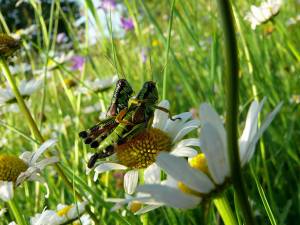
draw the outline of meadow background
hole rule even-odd
[[[129,211],[125,209],[115,212],[109,212],[113,204],[103,201],[107,197],[125,197],[122,185],[122,172],[104,174],[97,182],[93,182],[93,174],[86,175],[86,166],[88,149],[78,137],[78,132],[94,124],[99,118],[101,112],[105,112],[110,102],[114,85],[106,85],[116,75],[127,79],[137,93],[146,80],[156,80],[161,100],[165,98],[170,101],[172,114],[177,114],[186,111],[191,111],[197,116],[200,103],[209,102],[221,115],[225,113],[224,88],[224,75],[223,34],[215,1],[193,0],[188,1],[176,0],[173,13],[171,7],[172,1],[138,0],[117,1],[117,8],[110,13],[104,14],[99,7],[101,1],[23,1],[16,7],[16,1],[0,1],[0,32],[9,32],[22,35],[22,47],[10,61],[10,66],[17,81],[24,79],[42,79],[45,84],[26,101],[45,139],[58,138],[57,153],[60,158],[59,164],[72,183],[72,188],[66,186],[52,167],[47,168],[43,174],[47,181],[51,191],[49,199],[44,197],[45,189],[37,183],[27,182],[15,191],[15,199],[27,220],[36,213],[40,213],[44,208],[55,209],[58,203],[70,204],[78,201],[72,189],[77,190],[82,196],[90,199],[89,205],[101,224],[142,224],[142,220],[150,224],[223,224],[213,205],[200,206],[196,209],[184,211],[164,207],[151,212],[144,216],[135,216]],[[259,224],[270,224],[269,206],[277,224],[298,224],[300,208],[300,184],[299,180],[300,164],[299,152],[300,119],[300,34],[299,23],[290,23],[291,18],[296,18],[300,12],[300,2],[295,0],[285,0],[278,15],[272,20],[252,30],[249,23],[243,19],[251,4],[260,5],[260,1],[232,1],[236,22],[240,64],[240,127],[243,128],[248,107],[252,100],[267,97],[267,102],[261,115],[267,115],[280,101],[284,102],[282,109],[260,141],[254,157],[243,172],[251,204]],[[21,113],[9,111],[11,106],[5,105],[0,108],[0,152],[18,155],[25,150],[35,149],[37,146]],[[119,22],[120,16],[133,19],[134,29],[124,29]],[[7,212],[0,220],[0,224],[6,224],[15,219]],[[230,188],[226,193],[231,202],[231,206],[235,205],[233,192]],[[0,85],[5,88],[5,78],[1,74]],[[171,33],[168,29],[172,12],[173,18]],[[105,80],[102,87],[97,83],[95,79]],[[0,208],[5,207],[4,203],[0,201]]]

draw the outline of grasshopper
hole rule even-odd
[[[88,163],[88,167],[92,168],[98,159],[104,158],[112,155],[115,151],[115,146],[124,142],[137,134],[141,132],[151,125],[154,114],[155,109],[159,109],[166,112],[170,114],[168,110],[164,108],[157,106],[158,100],[158,93],[156,85],[154,81],[145,82],[142,88],[138,94],[135,99],[130,99],[129,104],[128,110],[126,110],[126,114],[120,112],[116,118],[118,125],[104,140],[100,138],[93,141],[90,145],[93,148],[97,148],[96,152],[90,159]]]
[[[133,91],[130,85],[126,79],[119,79],[116,84],[116,87],[114,91],[111,103],[108,109],[106,114],[107,118],[103,120],[102,120],[94,126],[87,130],[83,131],[82,130],[79,134],[80,138],[84,139],[85,144],[89,144],[93,142],[93,140],[97,139],[100,140],[105,138],[108,134],[112,132],[114,128],[118,125],[116,118],[117,115],[122,115],[122,110],[124,113],[128,106],[128,102],[133,93]]]

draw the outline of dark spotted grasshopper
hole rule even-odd
[[[125,114],[128,104],[129,99],[132,97],[133,91],[128,81],[124,79],[121,79],[117,81],[115,90],[114,91],[111,103],[106,114],[106,119],[102,120],[88,130],[82,131],[79,133],[79,137],[83,139],[85,144],[90,144],[96,140],[100,141],[106,138],[114,129],[118,124],[116,119],[117,115]]]
[[[115,151],[115,146],[125,142],[129,139],[141,132],[151,125],[154,114],[155,109],[159,109],[168,113],[170,112],[167,109],[157,106],[158,100],[158,93],[156,85],[153,81],[145,82],[142,88],[138,94],[135,99],[130,99],[128,109],[125,109],[118,114],[116,118],[117,125],[114,129],[105,139],[99,138],[94,139],[90,146],[97,149],[95,154],[91,157],[88,163],[88,167],[92,168],[98,159],[104,158],[112,155]]]

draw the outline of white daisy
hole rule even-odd
[[[118,210],[127,204],[127,209],[137,215],[143,214],[156,209],[163,206],[172,206],[176,205],[177,208],[185,209],[192,208],[199,204],[202,198],[197,196],[192,196],[180,190],[178,186],[178,181],[174,179],[168,175],[165,180],[161,181],[160,176],[155,183],[144,182],[148,184],[137,188],[138,193],[135,196],[125,195],[125,199],[120,199],[112,198],[106,199],[106,201],[115,203],[114,207],[110,210],[113,211]],[[177,159],[179,158],[175,156],[171,156]],[[152,186],[153,188],[154,194],[152,192]]]
[[[33,80],[25,81],[27,80],[22,80],[19,85],[19,91],[22,97],[25,98],[29,97],[31,94],[41,87],[43,82],[42,79],[31,79]],[[2,88],[0,88],[0,106],[3,105],[16,102],[16,98],[13,92],[9,86],[8,87],[4,89]]]
[[[38,25],[35,24],[31,25],[26,28],[17,30],[16,32],[11,34],[11,36],[15,38],[16,39],[20,39],[24,36],[28,38],[32,36],[37,33],[37,26]]]
[[[86,204],[89,202],[85,201],[76,204],[68,205],[59,204],[56,210],[44,210],[41,214],[37,214],[33,217],[30,220],[30,224],[33,225],[49,225],[49,224],[53,225],[57,225],[64,224],[69,221],[71,221],[77,218],[80,218],[84,212]],[[84,223],[87,224],[89,223]]]
[[[262,2],[262,3],[259,7],[252,5],[251,8],[250,12],[247,13],[244,19],[250,22],[251,23],[251,27],[254,31],[256,27],[257,26],[268,21],[269,20],[274,16],[278,14],[279,11],[282,4],[282,0],[267,0],[266,2]]]
[[[31,65],[27,63],[20,63],[22,64],[10,65],[9,64],[9,69],[12,75],[14,75],[20,73],[25,73],[31,71]]]
[[[58,157],[52,157],[39,160],[40,156],[50,147],[56,143],[56,140],[49,140],[44,142],[37,151],[33,153],[29,152],[25,152],[18,158],[14,156],[6,155],[0,155],[0,199],[7,201],[13,197],[14,193],[14,187],[16,187],[26,180],[37,181],[43,183],[47,186],[44,179],[39,175],[45,167],[51,164],[58,162]]]
[[[196,129],[200,126],[200,121],[192,119],[192,114],[189,112],[185,112],[173,117],[181,119],[172,120],[168,118],[169,114],[159,109],[155,110],[153,123],[151,128],[139,134],[124,144],[118,146],[115,155],[111,161],[100,163],[95,169],[94,181],[96,181],[100,173],[113,170],[129,170],[124,177],[124,188],[127,194],[133,194],[138,183],[139,169],[145,169],[144,172],[145,181],[151,183],[156,182],[160,176],[160,168],[156,165],[155,160],[156,157],[159,152],[164,151],[171,152],[171,154],[182,157],[191,157],[196,155],[198,152],[189,146],[199,146],[199,142],[196,138],[183,139],[184,136],[190,132]],[[159,104],[159,106],[169,110],[169,102],[165,100]]]
[[[215,111],[207,104],[202,104],[200,107],[201,128],[200,141],[201,149],[203,153],[191,158],[188,163],[185,159],[177,157],[167,153],[160,153],[157,159],[156,164],[162,168],[168,175],[179,181],[178,186],[155,184],[147,184],[138,188],[139,192],[150,194],[153,199],[160,203],[164,203],[169,206],[180,208],[193,208],[200,202],[202,197],[208,197],[211,192],[220,192],[227,187],[230,176],[230,170],[227,149],[226,132],[221,119]],[[253,101],[248,112],[244,130],[239,140],[239,145],[241,164],[242,167],[251,159],[255,150],[256,143],[279,111],[282,104],[279,104],[267,117],[258,129],[258,116],[264,104],[264,100],[260,103]],[[182,191],[185,195],[179,194]],[[192,198],[188,202],[188,197]],[[188,203],[183,206],[182,203]]]

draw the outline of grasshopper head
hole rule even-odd
[[[137,99],[141,100],[145,100],[149,103],[156,104],[158,100],[158,91],[156,85],[156,83],[152,81],[149,81],[145,82],[142,88],[137,96]]]
[[[129,83],[126,79],[119,79],[116,85],[118,87],[115,89],[120,90],[121,93],[120,94],[122,95],[131,97],[133,93],[133,90]]]

